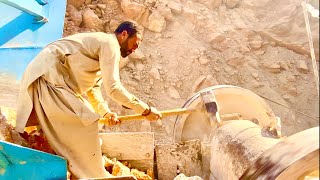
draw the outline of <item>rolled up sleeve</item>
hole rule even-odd
[[[105,89],[108,95],[116,102],[133,110],[137,113],[142,114],[148,107],[148,105],[127,91],[122,85],[120,81],[119,70],[119,64],[121,56],[120,53],[120,47],[116,38],[110,39],[102,43],[101,44],[99,56],[100,67]]]

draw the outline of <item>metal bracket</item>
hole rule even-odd
[[[0,2],[1,2],[15,8],[20,10],[35,17],[35,22],[38,23],[44,23],[48,22],[48,20],[46,16],[44,14],[44,9],[43,5],[47,4],[47,2],[45,2],[42,0],[27,0],[29,1],[21,0],[0,0]]]

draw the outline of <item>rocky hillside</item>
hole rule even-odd
[[[277,115],[282,118],[284,135],[289,135],[307,128],[319,125],[319,104],[309,47],[302,7],[299,0],[265,0],[261,1],[247,0],[196,0],[192,1],[184,0],[96,0],[69,0],[66,14],[64,34],[65,36],[79,32],[98,31],[112,32],[121,21],[130,19],[136,21],[145,28],[144,35],[144,40],[139,51],[128,59],[123,60],[125,66],[121,71],[122,82],[129,91],[158,108],[165,109],[181,107],[188,98],[196,92],[205,87],[221,84],[235,85],[249,89],[265,98]],[[172,119],[148,125],[148,122],[138,123],[123,123],[120,128],[113,128],[117,131],[128,131],[153,130],[162,134],[172,135]],[[311,27],[317,58],[319,53],[319,23],[317,18],[310,17]],[[114,103],[110,103],[113,110],[121,114],[127,113]],[[318,2],[314,1],[312,5],[318,7]]]
[[[319,125],[319,100],[313,70],[302,7],[299,0],[191,0],[68,0],[64,31],[64,37],[79,32],[99,31],[112,32],[121,21],[130,19],[136,21],[145,28],[144,33],[144,38],[139,51],[122,61],[121,79],[125,87],[131,92],[161,110],[181,107],[188,98],[196,92],[206,87],[221,84],[234,85],[249,89],[265,98],[276,114],[282,119],[284,135],[289,135],[307,128]],[[174,118],[158,122],[150,123],[145,121],[137,122],[125,122],[119,127],[112,128],[113,131],[157,131],[157,141],[170,140],[172,136]],[[310,17],[311,28],[316,57],[319,55],[319,19]],[[111,109],[121,114],[134,112],[123,109],[114,103],[110,102]],[[319,10],[319,2],[314,0],[310,3]],[[1,93],[0,100],[9,97],[6,93]],[[14,106],[13,98],[9,98],[10,106]],[[0,83],[8,87],[8,81],[1,81]],[[17,95],[17,87],[13,92]]]

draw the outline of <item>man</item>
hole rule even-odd
[[[120,24],[113,34],[108,34],[100,32],[88,33],[82,33],[63,38],[52,43],[45,47],[39,54],[28,66],[23,77],[19,96],[16,128],[19,132],[23,132],[25,127],[39,124],[55,152],[67,159],[69,169],[75,178],[95,178],[108,176],[108,172],[104,169],[102,156],[98,133],[98,124],[97,120],[101,117],[108,118],[109,125],[120,124],[116,113],[111,112],[101,94],[100,87],[103,80],[104,87],[108,95],[118,103],[146,116],[147,120],[156,120],[162,117],[157,109],[149,106],[131,94],[121,85],[119,75],[119,68],[120,56],[125,57],[135,51],[139,46],[142,39],[142,34],[141,29],[137,24],[127,21]],[[87,94],[89,102],[81,96]]]

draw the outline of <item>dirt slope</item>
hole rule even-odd
[[[289,135],[302,130],[319,125],[319,100],[317,95],[308,42],[300,0],[264,0],[260,1],[248,0],[196,0],[192,1],[184,0],[97,0],[68,0],[68,4],[65,22],[64,37],[78,32],[99,31],[112,32],[122,20],[132,19],[145,27],[144,38],[140,51],[130,57],[130,61],[122,60],[126,66],[121,70],[121,80],[129,91],[161,110],[179,107],[192,95],[199,90],[212,85],[224,84],[240,86],[249,89],[266,98],[275,113],[282,119],[284,135]],[[170,118],[162,122],[127,122],[118,127],[107,129],[114,131],[156,131],[157,142],[170,141],[172,136],[174,118]],[[316,56],[319,54],[319,22],[317,18],[310,17],[311,26]],[[133,112],[124,109],[110,101],[111,108],[120,114]],[[319,9],[318,1],[311,1],[311,5]],[[5,98],[3,94],[0,98]]]

